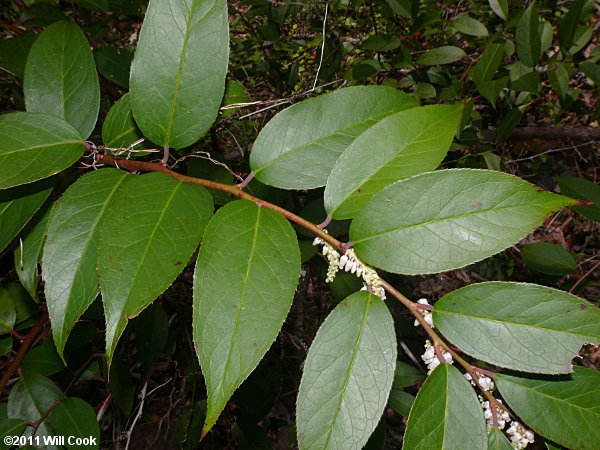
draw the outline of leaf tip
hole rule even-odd
[[[582,206],[594,205],[595,203],[590,201],[578,200],[577,201],[577,205]]]

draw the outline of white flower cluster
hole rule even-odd
[[[327,283],[331,283],[334,279],[340,267],[340,253],[336,250],[329,244],[318,237],[316,237],[313,242],[313,246],[323,244],[322,253],[328,260],[329,265],[328,268],[326,280]]]
[[[525,429],[522,425],[517,422],[512,422],[510,427],[505,432],[510,436],[510,440],[513,447],[517,449],[523,449],[530,443],[534,443],[534,434],[529,430]]]
[[[527,445],[534,442],[534,434],[522,426],[519,422],[513,421],[506,432],[510,439],[512,447],[516,449],[523,449],[527,447]],[[510,419],[509,413],[497,406],[495,406],[498,428],[502,430]],[[484,416],[487,422],[489,428],[493,428],[493,414],[489,401],[483,401],[482,397],[480,396],[481,405],[484,410]],[[503,402],[498,399],[499,404]]]
[[[381,298],[386,299],[385,292],[382,281],[375,270],[359,260],[353,249],[348,249],[344,255],[340,255],[332,246],[318,237],[313,240],[313,245],[323,245],[322,254],[327,257],[329,264],[327,275],[326,282],[332,282],[338,270],[342,269],[355,275],[360,278],[361,277],[370,291]]]
[[[504,429],[505,425],[510,419],[509,413],[505,411],[497,406],[495,406],[498,427],[500,430]],[[490,429],[493,427],[493,415],[492,410],[490,407],[490,401],[482,401],[482,398],[480,397],[481,404],[484,411],[484,416]],[[502,403],[501,399],[496,401]]]
[[[430,341],[426,339],[425,348],[425,352],[421,357],[427,366],[429,375],[440,363],[440,362]],[[453,359],[451,354],[442,350],[442,354],[445,360],[444,362],[449,364],[453,364]]]
[[[426,309],[418,308],[418,310],[421,314],[426,322],[432,327],[430,328],[434,328],[432,313]],[[424,298],[417,300],[417,303],[425,305],[429,305],[428,300]],[[420,325],[420,322],[416,319],[415,318],[414,325],[415,327]]]
[[[481,375],[479,375],[479,379],[478,379],[480,387],[485,391],[489,391],[493,390],[495,386],[491,378]],[[466,379],[470,381],[470,383],[474,386],[476,386],[476,384],[469,373],[465,373],[464,375]]]

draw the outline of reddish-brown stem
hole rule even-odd
[[[23,340],[19,349],[12,363],[0,380],[0,391],[4,391],[5,388],[11,377],[18,368],[27,351],[38,335],[44,328],[48,321],[48,316],[47,312],[44,312],[34,327],[32,327]]]
[[[118,167],[136,171],[161,172],[174,177],[182,181],[197,184],[212,189],[228,193],[238,198],[251,201],[259,206],[271,209],[281,214],[289,220],[303,227],[312,232],[344,254],[347,249],[345,244],[331,236],[314,224],[296,215],[285,209],[255,197],[241,190],[239,186],[223,184],[215,181],[196,178],[180,174],[160,164],[133,160],[116,159],[108,155],[99,155],[99,161]],[[504,405],[496,400],[492,395],[480,386],[476,369],[448,345],[440,337],[426,321],[420,312],[416,302],[411,301],[382,278],[382,284],[385,290],[402,303],[415,317],[431,339],[433,344],[437,344],[445,351],[451,354],[455,361],[461,365],[471,376],[479,389],[489,402],[510,413],[509,409]]]

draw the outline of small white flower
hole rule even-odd
[[[417,303],[427,305],[429,305],[429,303],[427,299],[423,298],[422,298],[418,300]]]
[[[339,263],[339,268],[342,269],[344,268],[348,261],[348,256],[345,254],[341,256]]]
[[[494,389],[494,384],[492,380],[488,377],[483,376],[479,378],[479,384],[482,389],[486,391],[490,391],[490,390]]]
[[[322,239],[319,237],[315,237],[315,239],[313,241],[312,245],[315,246],[319,245],[319,244],[323,243]]]

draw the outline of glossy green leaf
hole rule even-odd
[[[394,389],[399,389],[413,385],[417,382],[425,379],[424,373],[413,365],[405,363],[401,361],[397,361],[395,370],[393,386]]]
[[[569,53],[574,54],[580,51],[591,39],[593,35],[594,31],[594,27],[590,24],[586,25],[580,26],[576,29],[573,46],[569,49]]]
[[[47,378],[37,375],[30,375],[23,378],[13,386],[8,397],[7,414],[9,419],[20,419],[27,422],[36,422],[60,397],[62,393],[60,389],[51,381]],[[43,436],[50,436],[54,434],[51,426],[49,422],[43,421],[37,431],[36,435]],[[29,436],[32,430],[28,428],[26,432]]]
[[[556,177],[555,179],[558,183],[563,194],[570,197],[593,203],[589,205],[579,205],[572,207],[576,212],[587,218],[596,222],[600,222],[600,185],[585,179],[572,177]]]
[[[16,247],[14,254],[15,269],[23,287],[25,288],[32,298],[37,299],[37,289],[39,278],[39,274],[38,265],[41,261],[42,248],[46,237],[47,226],[52,208],[49,205],[38,212],[20,234],[21,240],[20,245]]]
[[[128,92],[116,102],[112,106],[107,115],[102,128],[102,140],[105,146],[111,148],[130,148],[137,149],[141,146],[139,144],[133,147],[130,146],[144,137],[138,128],[132,114],[130,100],[130,95]]]
[[[540,59],[541,53],[541,39],[539,27],[539,18],[538,9],[534,0],[523,12],[516,29],[516,48],[519,59],[526,65],[530,67],[534,67]]]
[[[360,136],[384,118],[396,112],[418,106],[417,99],[392,88],[377,86],[358,86],[338,90],[331,93],[297,103],[276,115],[261,131],[253,146],[250,156],[251,167],[256,177],[266,184],[287,189],[308,189],[324,186],[335,163],[341,154]]]
[[[131,52],[124,48],[112,47],[103,47],[98,49],[94,55],[98,71],[101,74],[106,78],[124,89],[129,89],[129,75],[132,56]]]
[[[558,290],[533,284],[498,282],[487,282],[468,286],[447,294],[434,305],[433,319],[436,326],[447,339],[463,351],[476,358],[499,366],[527,372],[548,373],[568,373],[572,371],[571,359],[575,356],[582,345],[587,342],[600,342],[600,309],[582,299]]]
[[[471,75],[473,79],[478,86],[488,82],[492,80],[497,71],[504,56],[504,44],[500,43],[492,43],[485,49],[480,58],[471,71]]]
[[[494,13],[504,20],[508,20],[508,0],[488,0],[488,2]]]
[[[570,449],[589,449],[600,448],[600,388],[600,375],[598,371],[580,367],[574,367],[574,374],[562,377],[526,377],[504,374],[496,374],[494,379],[503,397],[509,406],[524,422],[528,426],[543,436]]]
[[[35,375],[50,376],[63,370],[65,367],[57,351],[52,339],[47,339],[40,345],[31,349],[29,349],[22,361],[21,365],[21,369],[25,375]]]
[[[109,382],[109,387],[114,400],[117,405],[126,416],[130,414],[133,406],[135,393],[134,390],[135,389],[129,366],[125,362],[120,354],[116,353],[110,365],[108,378]]]
[[[15,324],[16,318],[16,309],[11,297],[7,291],[2,290],[0,293],[0,334],[5,334],[9,333],[13,328]]]
[[[31,298],[21,284],[17,283],[9,283],[0,285],[0,301],[11,301],[15,308],[16,314],[16,325],[25,322],[38,312],[38,306]]]
[[[467,55],[465,51],[460,48],[453,46],[442,46],[425,52],[417,58],[416,63],[423,65],[439,65],[452,63]]]
[[[502,431],[497,428],[492,428],[488,433],[488,450],[513,450],[514,448],[508,440]]]
[[[232,394],[255,368],[275,339],[291,306],[300,270],[300,256],[296,237],[292,227],[281,215],[269,209],[260,207],[246,200],[238,200],[227,204],[218,211],[208,225],[196,265],[194,281],[194,306],[193,325],[195,346],[208,389],[208,408],[203,433],[207,432],[214,424]]]
[[[48,226],[42,261],[42,275],[45,282],[45,294],[55,342],[58,351],[62,356],[65,343],[74,324],[98,295],[98,251],[101,231],[104,219],[109,209],[114,208],[115,197],[121,185],[131,178],[126,172],[110,168],[87,173],[81,177],[66,190],[59,202],[55,204]]]
[[[392,389],[388,401],[388,405],[392,408],[399,414],[403,416],[408,417],[413,404],[414,404],[415,398],[414,396],[408,393],[401,390],[396,389]]]
[[[37,37],[36,33],[30,32],[24,34],[18,35],[0,42],[0,68],[14,75],[19,79],[23,79],[25,64],[30,49]]]
[[[27,223],[51,193],[54,183],[54,179],[46,179],[27,185],[14,187],[10,189],[0,190],[0,252],[17,236],[20,231]]]
[[[571,76],[565,66],[566,65],[561,63],[554,67],[553,70],[548,71],[547,75],[553,89],[558,95],[561,102],[564,102],[567,95],[568,94],[569,84]]]
[[[11,187],[31,182],[48,177],[70,166],[80,158],[85,149],[80,135],[71,125],[59,118],[45,114],[17,112],[0,116],[0,189]]]
[[[92,406],[80,398],[70,397],[63,400],[53,409],[46,419],[50,424],[56,435],[67,436],[72,436],[73,443],[69,444],[68,439],[65,439],[66,448],[70,450],[91,449],[98,449],[100,440],[100,430],[96,414]],[[95,444],[87,445],[76,445],[77,439],[86,439],[95,438]]]
[[[536,242],[538,243],[527,244],[521,248],[521,256],[526,264],[535,270],[542,273],[552,275],[561,276],[569,274],[576,270],[577,266],[576,261],[572,254],[560,245],[547,242]]]
[[[516,243],[542,223],[551,212],[575,202],[568,198],[540,190],[535,186],[509,174],[485,170],[463,169],[451,169],[422,174],[396,183],[379,193],[368,202],[351,225],[350,238],[359,257],[369,264],[394,273],[413,274],[435,273],[462,267],[490,256]]]
[[[170,285],[187,264],[202,236],[205,227],[213,212],[212,196],[203,187],[189,183],[184,183],[163,173],[149,173],[129,180],[119,189],[108,210],[102,229],[99,247],[98,270],[107,326],[106,330],[107,356],[110,361],[118,340],[125,328],[128,320],[136,316]]]
[[[382,120],[364,133],[352,143],[337,161],[328,179],[324,194],[325,208],[334,219],[342,219],[354,217],[371,197],[385,187],[401,179],[435,169],[443,159],[449,149],[460,119],[462,106],[432,105],[399,112]]]
[[[62,21],[50,25],[37,39],[31,47],[25,68],[24,81],[24,91],[27,111],[45,113],[60,117],[73,126],[85,140],[90,135],[94,128],[98,115],[100,100],[99,82],[89,42],[79,27],[73,22]]]
[[[489,35],[487,28],[479,21],[473,18],[468,16],[468,14],[463,14],[458,17],[452,21],[452,28],[464,34],[479,37],[483,37]]]
[[[130,84],[132,110],[140,129],[151,140],[162,146],[181,148],[193,144],[207,131],[215,119],[223,97],[228,59],[228,38],[227,5],[225,0],[151,0],[140,33],[139,41],[131,68]]]
[[[393,380],[397,350],[393,319],[385,304],[380,298],[364,291],[353,294],[340,303],[329,315],[320,327],[310,348],[305,362],[297,400],[297,428],[299,449],[361,448],[366,442],[378,423],[385,407]]]
[[[483,450],[487,449],[487,437],[485,421],[480,403],[474,391],[469,383],[454,366],[446,364],[440,364],[431,374],[420,389],[409,415],[407,427],[404,437],[403,448],[409,450],[456,449]]]

